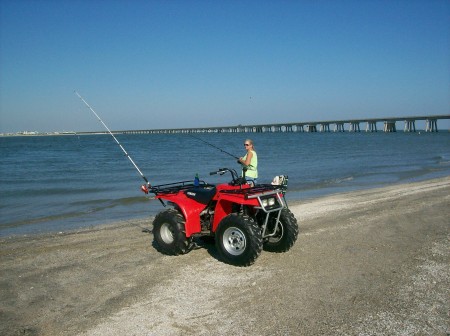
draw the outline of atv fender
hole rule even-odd
[[[186,237],[190,237],[192,235],[196,233],[201,233],[200,215],[201,211],[205,208],[205,205],[190,199],[186,199],[186,200],[177,204],[181,210],[186,221],[185,225],[186,233]]]
[[[205,205],[197,202],[195,200],[185,197],[181,198],[176,196],[169,195],[168,197],[166,194],[165,199],[175,204],[176,204],[177,208],[181,211],[185,219],[185,231],[186,237],[190,237],[194,234],[201,232],[200,217],[200,213],[205,207]]]
[[[257,199],[245,199],[240,195],[226,194],[222,193],[219,200],[217,202],[215,209],[212,231],[215,232],[217,229],[219,224],[225,216],[229,215],[232,211],[233,204],[256,206],[259,204]]]

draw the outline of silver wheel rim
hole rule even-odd
[[[161,239],[165,242],[163,243],[169,244],[173,243],[174,239],[174,234],[170,227],[171,226],[167,223],[164,223],[161,227],[160,231]]]
[[[240,255],[245,252],[246,242],[246,238],[244,233],[240,229],[233,227],[229,227],[231,228],[226,229],[223,235],[223,245],[226,251],[232,255],[236,256]]]

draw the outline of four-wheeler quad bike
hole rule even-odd
[[[200,181],[194,184],[190,181],[184,181],[150,187],[148,191],[155,194],[155,198],[160,200],[164,206],[171,205],[172,207],[159,213],[155,218],[153,223],[154,245],[158,251],[168,255],[176,255],[188,253],[196,246],[193,238],[204,236],[213,237],[221,259],[227,263],[239,266],[248,266],[255,262],[263,249],[274,252],[286,252],[291,248],[297,239],[298,227],[296,219],[287,206],[285,198],[286,185],[259,184],[255,186],[251,186],[232,169],[222,168],[209,175],[231,173],[232,182],[223,184],[213,185]]]

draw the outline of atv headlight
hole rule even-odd
[[[271,206],[275,205],[276,200],[274,199],[276,198],[265,198],[267,199],[262,199],[261,202],[262,206],[265,208],[269,206]]]

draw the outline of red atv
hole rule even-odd
[[[222,260],[227,263],[239,266],[248,266],[255,262],[263,249],[274,252],[286,252],[291,248],[297,239],[298,227],[296,219],[288,208],[284,197],[287,185],[287,181],[281,185],[261,184],[254,186],[250,185],[232,169],[222,168],[209,175],[231,173],[232,181],[224,184],[212,185],[202,181],[184,181],[150,187],[148,191],[155,194],[155,198],[160,200],[164,206],[171,205],[170,209],[163,211],[156,216],[153,223],[154,245],[158,251],[170,255],[186,254],[197,246],[193,238],[206,236],[215,238],[215,244]]]

